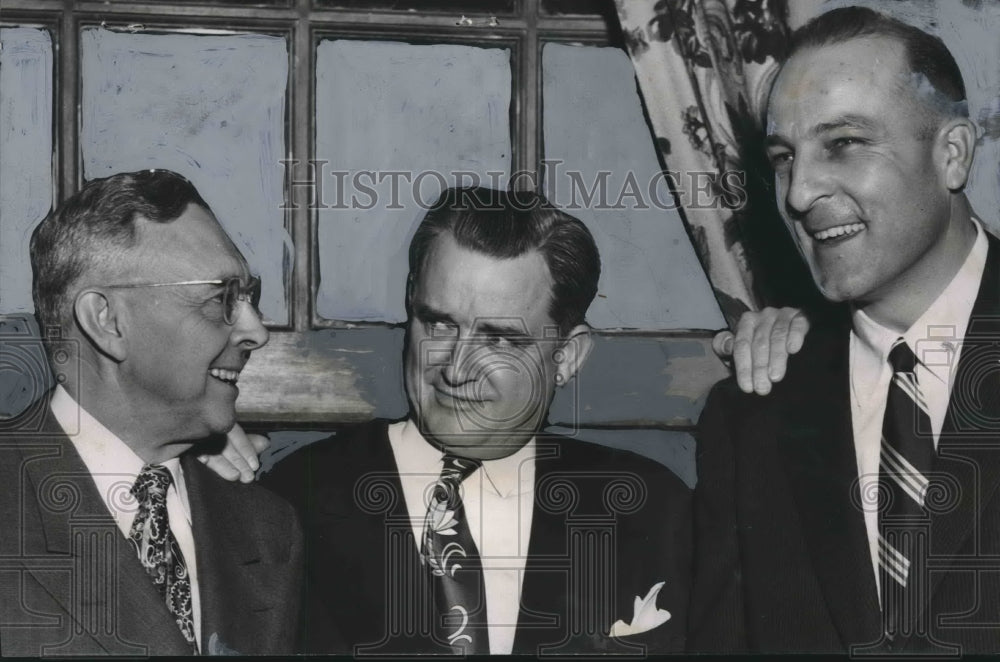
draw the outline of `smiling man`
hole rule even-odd
[[[1000,480],[1000,374],[995,349],[1000,309],[1000,243],[976,220],[964,192],[976,144],[975,128],[968,118],[964,82],[954,60],[940,39],[871,10],[845,7],[822,15],[799,30],[772,89],[768,109],[767,141],[781,213],[820,290],[835,306],[812,317],[813,330],[789,364],[787,377],[765,398],[741,393],[733,379],[715,387],[700,421],[696,502],[696,575],[691,618],[691,645],[695,650],[822,651],[893,654],[997,652],[1000,638],[991,624],[1000,622],[1000,502],[993,497]]]
[[[4,656],[280,653],[293,650],[301,576],[301,533],[291,507],[262,488],[224,481],[185,453],[234,427],[238,376],[253,351],[269,340],[256,308],[260,284],[194,187],[176,173],[160,170],[121,174],[88,182],[37,226],[31,241],[34,304],[58,385],[17,418],[3,422],[0,438],[0,514],[4,554],[0,600],[0,650]]]
[[[306,639],[310,652],[397,655],[445,653],[550,654],[676,652],[682,650],[690,566],[690,497],[684,485],[667,468],[633,454],[543,432],[554,393],[577,375],[592,347],[585,314],[597,291],[601,261],[587,227],[537,195],[473,188],[446,190],[419,226],[411,243],[404,375],[411,414],[400,422],[375,421],[311,445],[282,461],[265,481],[301,507],[308,549]]]

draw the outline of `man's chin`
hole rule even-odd
[[[433,444],[448,453],[461,457],[479,460],[497,459],[511,455],[516,452],[531,440],[535,433],[528,430],[505,430],[457,429],[453,426],[444,427],[431,424],[421,424],[420,429],[422,435]]]
[[[500,443],[495,436],[488,439],[482,439],[477,443],[469,443],[469,439],[458,439],[455,443],[439,442],[439,445],[444,452],[459,457],[483,461],[499,459],[512,455],[522,448],[529,441],[530,437],[522,439],[507,439]]]
[[[237,422],[235,410],[228,411],[215,411],[207,413],[205,421],[207,432],[206,437],[217,436],[225,436],[231,431]]]

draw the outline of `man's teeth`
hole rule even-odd
[[[236,383],[240,373],[237,371],[215,368],[210,368],[210,374],[214,377],[227,382]]]
[[[851,235],[861,231],[865,227],[863,223],[852,224],[837,226],[819,231],[813,235],[815,239],[820,241],[835,238],[844,235]]]

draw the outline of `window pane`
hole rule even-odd
[[[459,14],[481,14],[485,13],[500,14],[511,14],[515,12],[518,0],[480,0],[473,2],[466,0],[316,0],[316,6],[320,8],[338,8],[362,10],[394,10],[411,11],[425,13],[435,13],[446,12]]]
[[[510,161],[509,109],[511,89],[510,50],[445,44],[417,45],[401,43],[337,40],[320,42],[317,54],[316,119],[316,177],[322,177],[321,204],[317,214],[320,279],[316,304],[317,314],[328,319],[403,322],[408,243],[417,222],[445,185],[452,185],[459,179],[468,185],[474,176],[494,188],[506,188]]]
[[[28,253],[28,241],[32,230],[49,211],[53,197],[52,165],[53,153],[53,46],[49,33],[43,29],[29,28],[0,28],[0,175],[0,300],[0,312],[32,311],[31,292],[31,274]]]
[[[710,329],[725,325],[703,269],[697,259],[665,182],[658,175],[660,168],[648,125],[645,121],[631,63],[625,52],[615,48],[546,44],[543,50],[543,120],[546,166],[545,193],[557,204],[587,223],[597,239],[603,265],[599,295],[591,307],[588,319],[597,328],[669,329],[673,328]]]
[[[163,168],[177,171],[192,181],[263,282],[261,310],[268,319],[278,323],[288,322],[284,283],[290,274],[291,240],[284,227],[283,195],[285,146],[285,110],[289,55],[284,38],[261,35],[124,34],[91,27],[82,33],[81,144],[84,177],[88,179],[148,168]]]
[[[257,7],[284,7],[291,6],[293,0],[170,0],[174,3],[181,4],[206,5],[242,6]],[[162,4],[162,0],[109,0],[112,2],[147,3],[152,4]]]
[[[570,15],[587,15],[592,16],[597,15],[605,17],[616,17],[616,12],[613,0],[540,0],[543,13],[547,14]]]

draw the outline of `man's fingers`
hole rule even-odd
[[[261,466],[257,455],[269,447],[270,440],[262,435],[253,434],[247,435],[238,423],[227,434],[226,443],[220,453],[211,455],[202,455],[197,458],[205,464],[222,478],[232,481],[239,480],[244,483],[254,482],[256,470]]]
[[[772,358],[772,334],[777,316],[777,311],[772,308],[766,308],[758,312],[758,320],[755,326],[752,341],[752,370],[753,390],[760,395],[765,395],[771,391],[771,382],[768,371]]]
[[[798,311],[790,308],[781,308],[777,312],[770,334],[769,351],[770,349],[767,377],[770,382],[777,382],[784,378],[789,354],[787,345],[791,320]]]
[[[791,322],[791,328],[788,335],[787,349],[790,354],[796,354],[802,347],[810,326],[809,320],[801,311],[797,311]]]
[[[235,481],[241,477],[239,470],[227,459],[221,454],[215,454],[211,455],[202,455],[197,458],[208,466],[214,472],[224,479],[230,481]]]
[[[247,437],[252,445],[254,453],[253,459],[257,461],[256,468],[259,468],[259,455],[268,449],[270,445],[270,440],[266,435],[252,434],[248,434]],[[255,466],[252,463],[251,466]]]
[[[746,393],[751,393],[754,389],[753,380],[752,347],[751,343],[756,325],[759,319],[759,313],[747,312],[742,315],[737,325],[736,333],[733,343],[733,364],[739,388]]]
[[[786,373],[789,356],[796,353],[802,348],[805,336],[809,328],[809,321],[799,309],[791,308],[783,308],[778,311],[776,320],[771,332],[770,354],[768,376],[771,382],[777,382],[782,380]]]
[[[716,355],[726,363],[730,362],[733,353],[734,337],[733,333],[727,329],[719,332],[713,337],[712,344],[713,350]]]
[[[254,477],[254,470],[250,465],[244,456],[241,450],[237,449],[235,443],[227,443],[222,452],[222,456],[238,471],[240,481],[245,483],[252,482]],[[256,463],[256,458],[254,455],[254,460]],[[248,441],[244,443],[249,445]]]
[[[785,376],[789,355],[800,351],[809,328],[808,320],[799,309],[785,308],[778,309],[769,307],[756,312],[747,312],[742,315],[736,327],[735,336],[731,338],[733,364],[738,385],[743,392],[765,395],[771,391],[773,383],[782,380]],[[727,355],[725,351],[732,335],[721,332],[713,338],[713,349],[721,357]]]
[[[241,481],[245,483],[252,482],[255,478],[255,473],[260,466],[258,455],[269,447],[270,440],[265,435],[251,434],[246,434],[238,422],[227,435],[227,443],[223,453],[239,470]]]

